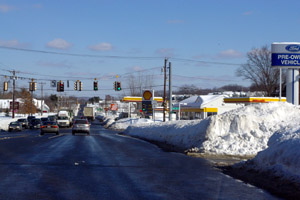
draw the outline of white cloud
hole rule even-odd
[[[101,43],[94,45],[92,45],[88,47],[90,50],[97,51],[109,51],[113,49],[112,44],[108,43],[107,43],[103,42],[105,43]]]
[[[242,53],[232,49],[228,49],[228,50],[223,51],[218,54],[217,57],[218,58],[239,58],[243,57],[243,54]]]
[[[5,13],[10,11],[14,9],[14,7],[9,5],[1,4],[0,5],[0,11],[1,13]]]
[[[156,54],[159,54],[160,56],[167,57],[173,57],[174,55],[174,49],[172,48],[163,48],[156,50]]]
[[[71,47],[72,45],[72,44],[63,39],[57,38],[47,43],[46,46],[50,48],[61,49],[67,49]]]
[[[12,40],[5,40],[7,41],[3,40],[0,40],[0,46],[11,47],[17,47],[22,48],[30,46],[28,45],[30,44],[20,43],[18,40],[14,39]]]

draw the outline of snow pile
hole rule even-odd
[[[143,138],[167,143],[188,150],[198,152],[202,152],[214,154],[253,156],[258,152],[267,148],[267,144],[269,139],[273,133],[285,127],[289,127],[294,120],[300,121],[300,109],[292,104],[279,102],[279,103],[256,104],[247,106],[219,115],[213,116],[204,120],[178,121],[144,124],[135,124],[128,127],[124,132],[126,134]]]
[[[200,144],[204,141],[205,137],[205,132],[209,124],[209,120],[201,120],[179,121],[161,122],[137,124],[132,125],[127,128],[124,132],[125,134],[138,137],[143,138],[154,141],[162,142],[176,146],[180,148],[188,149]]]
[[[8,127],[10,123],[10,122],[17,121],[17,119],[13,119],[10,117],[0,117],[0,130],[7,131],[8,131]]]
[[[270,139],[268,143],[269,147],[265,150],[258,153],[256,157],[250,161],[246,162],[246,167],[265,172],[272,172],[274,175],[288,179],[293,181],[300,182],[300,122],[297,118],[295,122],[288,127],[284,127],[280,130],[275,133]]]
[[[266,148],[269,139],[273,133],[285,127],[289,127],[292,121],[296,120],[300,121],[300,111],[298,107],[288,103],[268,103],[266,104],[258,104],[247,106],[222,114],[211,117],[211,121],[206,133],[206,140],[200,147],[206,152],[219,154],[240,155],[254,155],[258,152]]]
[[[127,129],[127,127],[134,124],[150,123],[154,122],[152,120],[143,118],[123,118],[125,119],[121,119],[110,124],[109,128],[116,130],[123,130]]]

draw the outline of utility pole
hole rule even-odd
[[[15,71],[13,71],[13,93],[12,91],[13,95],[12,110],[12,118],[15,118]]]
[[[43,85],[46,83],[42,82],[40,83],[41,87],[41,116],[43,116],[44,100],[43,93]]]
[[[169,62],[169,121],[173,120],[172,119],[172,73],[171,66],[171,62]]]
[[[165,57],[164,70],[164,88],[163,103],[163,122],[165,122],[165,118],[166,106],[166,83],[167,75],[166,73],[167,69],[166,71],[167,67],[167,63],[168,59],[166,58]]]

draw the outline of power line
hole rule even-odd
[[[85,54],[71,53],[67,53],[51,51],[38,50],[21,48],[12,47],[2,46],[0,44],[0,48],[2,49],[6,49],[11,50],[28,52],[35,53],[51,54],[56,55],[61,55],[79,57],[83,57],[100,58],[119,59],[126,59],[145,60],[160,60],[165,58],[163,57],[156,57],[146,56],[142,57],[134,56],[127,56],[111,55],[113,56],[105,55],[101,55]],[[171,60],[185,62],[194,62],[206,64],[223,65],[235,66],[239,66],[243,64],[237,63],[215,62],[201,60],[182,58],[170,57],[167,59]]]
[[[153,60],[162,59],[162,57],[144,57],[126,56],[117,56],[101,55],[83,54],[68,53],[49,51],[37,50],[21,48],[10,47],[4,46],[0,46],[0,48],[4,49],[20,51],[36,53],[51,54],[58,55],[62,55],[80,57],[85,57],[98,58],[102,58],[119,59],[131,59],[148,60]]]

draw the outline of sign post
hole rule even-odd
[[[295,105],[299,105],[299,79],[300,57],[300,43],[298,42],[294,42],[290,43],[288,42],[285,42],[281,43],[272,43],[271,49],[272,57],[272,67],[279,68],[280,68],[280,101],[281,99],[282,90],[281,85],[282,85],[281,80],[281,72],[282,68],[287,69],[287,74],[286,78],[287,82],[286,87],[286,94],[287,102],[291,103]]]

